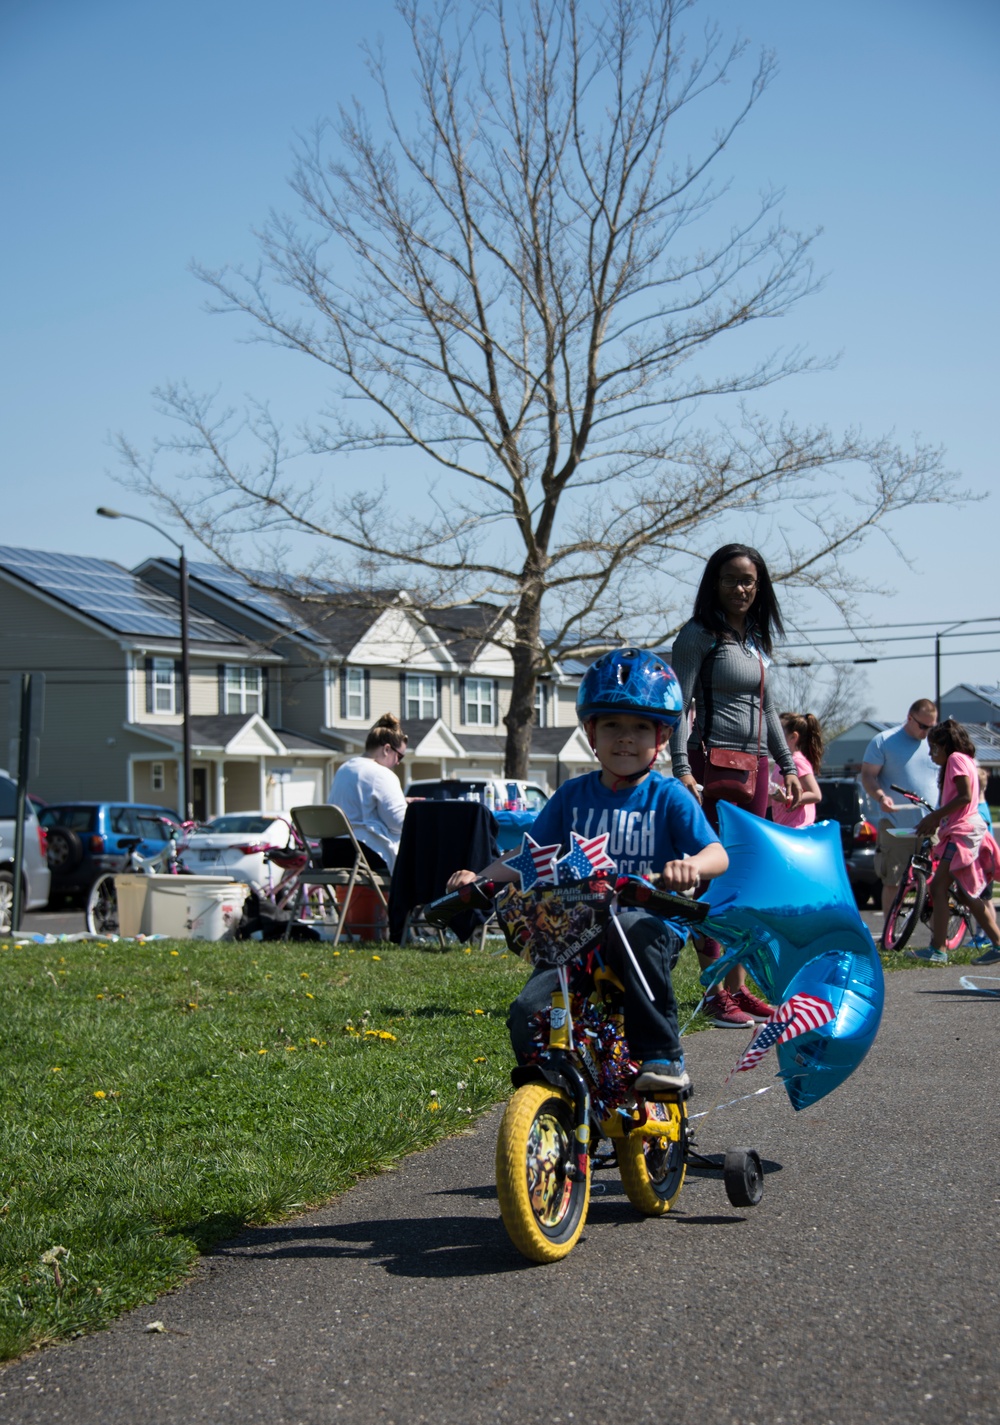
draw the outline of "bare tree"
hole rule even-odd
[[[818,718],[823,730],[824,742],[828,742],[859,720],[871,716],[874,707],[867,701],[869,691],[865,675],[853,666],[820,663],[801,666],[786,665],[777,669],[776,697],[781,710],[802,713],[811,712]]]
[[[799,349],[747,358],[742,330],[784,314],[813,288],[809,238],[785,227],[772,192],[741,214],[718,170],[729,143],[765,92],[775,65],[707,26],[693,46],[681,23],[694,0],[522,0],[522,4],[399,1],[415,59],[416,116],[399,114],[384,57],[367,53],[379,100],[378,128],[357,104],[301,145],[291,183],[302,208],[297,218],[273,216],[260,236],[261,266],[198,272],[215,291],[214,310],[244,313],[258,338],[318,360],[334,378],[329,406],[297,447],[288,443],[265,406],[237,415],[181,385],[157,393],[184,433],[145,456],[119,441],[133,480],[223,559],[240,565],[245,537],[317,536],[331,554],[325,574],[362,590],[402,583],[436,611],[487,600],[509,609],[513,674],[506,757],[508,775],[527,774],[536,680],[562,654],[588,655],[641,628],[645,641],[668,638],[683,614],[669,580],[692,580],[694,565],[735,526],[766,532],[779,582],[847,597],[843,558],[899,508],[956,498],[939,451],[767,421],[741,404],[748,395],[813,365]],[[401,452],[428,490],[420,517],[385,496],[387,486],[345,490],[342,468],[302,481],[296,456],[338,457],[360,452]],[[259,457],[237,456],[248,433],[260,442]],[[720,416],[694,423],[716,401]]]

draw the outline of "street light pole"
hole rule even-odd
[[[941,677],[941,642],[942,638],[949,635],[955,630],[970,624],[995,623],[998,619],[992,618],[977,618],[960,620],[935,633],[935,707],[940,717]]]
[[[185,820],[193,820],[193,791],[190,698],[189,598],[188,570],[184,546],[153,522],[143,517],[121,512],[102,506],[95,512],[100,516],[111,519],[125,519],[145,524],[175,545],[179,552],[181,662],[182,703],[183,707],[182,723],[183,795],[184,816]]]

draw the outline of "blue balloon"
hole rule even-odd
[[[836,1015],[832,1021],[777,1047],[780,1072],[794,1109],[814,1103],[838,1086],[862,1061],[878,1031],[884,999],[883,971],[875,944],[858,911],[843,859],[839,825],[829,821],[794,830],[758,818],[729,804],[719,803],[721,840],[729,856],[729,870],[711,882],[705,898],[710,914],[699,929],[721,941],[727,953],[701,973],[702,983],[711,987],[736,963],[744,964],[772,1003],[781,1004],[793,994],[810,994],[830,1002]]]

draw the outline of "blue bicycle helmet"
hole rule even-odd
[[[600,715],[623,713],[649,718],[671,730],[677,725],[683,711],[680,685],[673,671],[665,661],[650,651],[629,647],[608,652],[590,666],[583,678],[577,696],[577,716],[583,724]]]

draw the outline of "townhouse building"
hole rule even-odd
[[[403,590],[375,590],[367,600],[319,585],[308,593],[267,594],[224,566],[189,564],[190,715],[195,813],[200,819],[228,810],[279,810],[325,798],[338,763],[362,749],[369,726],[384,711],[396,712],[409,735],[406,780],[450,775],[500,776],[513,667],[503,644],[505,613],[491,606],[473,605],[427,616]],[[45,713],[40,769],[31,789],[47,800],[99,798],[146,801],[177,807],[181,802],[183,704],[180,671],[179,575],[175,561],[151,558],[130,571],[112,561],[0,546],[0,685],[12,686],[20,672],[45,673]],[[580,667],[570,665],[556,669],[539,684],[530,776],[549,788],[595,765],[574,714]]]

